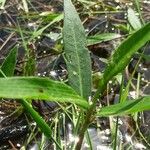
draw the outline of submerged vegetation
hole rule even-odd
[[[0,111],[3,115],[0,121],[2,129],[0,132],[0,136],[4,136],[0,140],[1,145],[6,149],[12,148],[29,149],[34,145],[35,149],[62,149],[73,150],[88,149],[92,150],[105,148],[117,150],[122,149],[146,149],[150,148],[150,131],[145,132],[142,128],[145,124],[149,129],[150,123],[150,112],[150,93],[145,90],[149,85],[148,79],[144,80],[142,76],[147,78],[146,73],[149,74],[149,56],[150,48],[149,44],[150,38],[150,27],[149,16],[143,13],[146,8],[150,5],[147,1],[143,2],[136,0],[132,2],[118,1],[92,1],[82,0],[74,1],[68,0],[52,2],[46,2],[25,0],[16,3],[11,1],[9,2],[3,0],[1,3],[1,49],[0,88],[1,107]],[[18,12],[14,9],[16,4],[22,11]],[[13,138],[19,139],[21,137],[21,141],[15,142]],[[93,136],[100,139],[94,141]],[[11,13],[11,3],[14,7]],[[100,133],[105,130],[105,136]],[[147,67],[141,69],[142,65]],[[18,146],[18,142],[22,143]],[[10,112],[6,112],[10,109]]]

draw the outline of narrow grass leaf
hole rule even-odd
[[[133,29],[136,30],[142,27],[142,25],[139,18],[137,16],[135,12],[132,8],[129,8],[128,11],[128,20]]]
[[[57,16],[56,16],[50,23],[40,29],[36,30],[33,34],[30,39],[30,41],[40,36],[41,36],[41,35],[44,31],[45,30],[49,27],[55,23],[56,23],[62,20],[63,19],[63,15],[61,14]]]
[[[89,106],[88,104],[83,98],[76,94],[76,92],[70,87],[61,82],[50,80],[46,78],[32,77],[12,77],[8,78],[0,78],[0,98],[4,98],[23,99],[30,99],[43,100],[59,102],[63,103],[64,102],[73,103],[83,107],[84,108],[88,108]]]
[[[87,37],[87,41],[88,45],[87,43],[88,46],[96,44],[103,42],[109,41],[115,39],[115,38],[119,38],[120,36],[120,34],[112,33],[105,33],[101,34],[98,34],[93,36],[89,36]]]
[[[80,95],[86,99],[91,95],[91,64],[90,55],[88,50],[86,47],[87,45],[85,32],[81,21],[72,3],[71,4],[71,0],[64,0],[64,23],[63,34],[65,58],[68,72],[68,78],[70,86]]]
[[[10,52],[3,63],[1,67],[2,72],[6,75],[5,76],[9,76],[7,77],[13,76],[16,63],[18,48],[16,47],[14,47]],[[0,75],[0,77],[4,77],[4,76],[1,72]]]
[[[99,112],[98,111],[97,116],[100,116],[107,117],[111,115],[119,116],[123,115],[130,114],[143,111],[146,110],[150,110],[150,96],[148,96],[135,100],[129,100],[122,103],[120,103],[113,105],[101,108]]]
[[[119,46],[111,57],[105,71],[104,70],[103,79],[102,77],[99,83],[99,89],[101,89],[101,93],[104,90],[109,80],[113,78],[112,77],[123,71],[124,69],[130,61],[130,60],[134,53],[140,49],[141,47],[145,45],[145,43],[149,41],[150,39],[150,23],[148,23],[142,28],[137,31],[129,37]]]
[[[142,15],[141,5],[141,3],[142,5],[141,0],[135,0],[135,3],[136,9],[139,15],[140,21],[141,19],[142,24],[145,24],[145,22]]]
[[[37,113],[27,101],[23,100],[19,100],[21,104],[22,104],[25,109],[31,116],[37,124],[41,130],[45,135],[47,138],[52,139],[55,144],[59,147],[60,150],[61,148],[60,146],[57,142],[53,137],[52,134],[52,130],[51,129],[41,116]]]

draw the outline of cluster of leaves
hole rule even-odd
[[[91,96],[92,82],[92,74],[90,54],[86,46],[89,45],[93,42],[90,36],[87,44],[86,34],[83,27],[75,8],[71,2],[71,0],[64,0],[64,25],[63,30],[64,56],[68,72],[68,81],[69,85],[67,85],[62,82],[54,81],[47,78],[33,77],[13,77],[12,78],[16,62],[17,54],[17,47],[11,50],[11,52],[3,63],[0,69],[0,98],[9,98],[18,99],[28,113],[29,112],[32,117],[37,123],[41,130],[47,137],[52,139],[60,150],[61,148],[57,141],[52,136],[52,130],[48,125],[38,114],[32,107],[31,100],[42,100],[58,102],[63,103],[70,103],[78,105],[82,114],[83,111],[88,117],[83,118],[83,126],[81,130],[86,127],[83,132],[80,136],[84,136],[85,131],[90,123],[93,116],[98,117],[104,116],[107,117],[111,115],[119,116],[122,115],[130,114],[150,109],[150,96],[144,97],[134,100],[126,100],[117,104],[101,108],[95,113],[96,102],[100,95],[102,95],[106,88],[107,83],[115,76],[119,73],[123,71],[128,64],[134,53],[136,52],[150,40],[150,22],[142,27],[141,27],[138,22],[136,24],[132,24],[133,28],[137,30],[124,40],[111,57],[102,77],[99,81],[98,88],[95,94],[92,99],[92,105],[88,100],[89,96]],[[80,142],[76,148],[78,149],[81,147],[82,141],[80,145]],[[62,14],[60,18],[55,18],[55,20],[62,19]],[[129,13],[132,13],[132,10],[129,10]],[[91,112],[90,116],[87,115]],[[97,43],[96,39],[94,42]],[[79,137],[82,139],[84,137]],[[40,33],[44,30],[40,31]]]

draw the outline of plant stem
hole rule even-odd
[[[83,142],[84,136],[85,133],[88,127],[91,122],[91,118],[93,113],[91,112],[90,114],[90,108],[86,115],[86,118],[82,126],[81,125],[81,129],[79,133],[79,140],[77,144],[75,149],[78,150],[80,150]]]
[[[115,133],[113,146],[113,150],[116,150],[117,146],[117,141],[118,143],[117,139],[118,135],[118,125],[119,117],[117,117],[115,129]]]
[[[99,83],[99,86],[92,100],[93,103],[92,104],[88,110],[87,111],[84,122],[83,123],[81,126],[81,128],[78,135],[79,135],[79,140],[75,148],[76,150],[80,150],[83,142],[84,136],[85,133],[90,124],[92,123],[95,117],[95,113],[97,112],[95,112],[97,100],[101,94],[105,91],[107,83],[106,84],[102,78]]]

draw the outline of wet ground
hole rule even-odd
[[[23,69],[27,62],[27,58],[25,54],[25,49],[21,34],[22,34],[27,46],[32,52],[30,56],[33,60],[31,64],[34,69],[28,75],[44,76],[57,80],[67,80],[67,72],[65,63],[62,55],[63,49],[62,45],[61,32],[63,24],[62,20],[45,29],[42,34],[40,34],[32,39],[33,32],[38,29],[46,26],[53,18],[56,15],[63,12],[63,4],[61,0],[50,1],[44,0],[37,0],[28,1],[28,8],[19,1],[9,0],[0,11],[0,65],[4,60],[9,52],[15,45],[19,45],[19,52],[15,71],[15,75],[20,76],[27,73]],[[120,27],[128,24],[127,11],[129,7],[136,9],[134,2],[126,0],[115,1],[107,0],[102,2],[94,1],[90,3],[78,2],[75,3],[78,12],[83,22],[87,36],[103,33],[116,33],[120,35],[120,38],[118,38],[98,44],[92,45],[88,47],[91,53],[93,73],[101,72],[105,69],[107,60],[110,56],[116,47],[129,32],[129,31]],[[6,100],[2,99],[0,102],[0,149],[23,149],[23,145],[27,149],[38,149],[39,145],[35,144],[37,141],[41,140],[41,134],[39,133],[36,125],[28,115],[24,113],[23,109],[19,103],[14,100]],[[118,136],[119,140],[118,147],[123,144],[123,149],[149,149],[148,144],[150,141],[150,111],[147,111],[140,114],[138,120],[139,129],[136,133],[136,122],[129,116],[119,118],[119,131]],[[145,49],[143,57],[135,73],[130,91],[129,98],[135,98],[136,94],[136,86],[138,75],[141,74],[140,87],[140,96],[146,95],[150,95],[150,64],[149,57],[147,58],[150,54],[150,47],[149,43],[134,56],[125,72],[125,82],[127,82],[131,75],[139,59],[141,51]],[[110,132],[110,121],[116,122],[117,118],[113,118],[113,120],[106,118],[99,118],[96,123],[92,125],[89,129],[90,136],[93,142],[94,150],[112,149],[110,146],[112,140]],[[33,104],[35,108],[45,119],[50,120],[55,116],[57,111],[60,111],[59,106],[54,103],[40,102],[34,101]],[[110,83],[110,91],[107,95],[103,97],[102,105],[107,105],[108,100],[111,105],[112,104],[118,101],[119,93],[119,84]],[[150,21],[150,1],[143,1],[140,7],[145,23]],[[67,140],[71,138],[71,125],[66,121]],[[46,142],[43,149],[52,149],[51,142]],[[84,141],[83,149],[87,149],[88,145]],[[94,83],[93,93],[97,85]],[[44,11],[45,13],[51,13],[48,15],[43,15]],[[147,139],[143,140],[142,134]],[[34,133],[35,137],[31,135]]]

